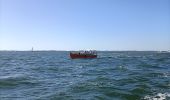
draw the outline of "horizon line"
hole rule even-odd
[[[34,51],[30,50],[0,50],[1,51],[28,51],[32,52],[41,51],[90,51],[88,50],[32,50]],[[170,51],[170,50],[94,50],[97,51]]]

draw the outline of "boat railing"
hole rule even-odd
[[[93,55],[97,55],[97,51],[93,51],[95,50],[92,51],[92,50],[89,51],[72,51],[69,53],[76,54],[80,54]]]

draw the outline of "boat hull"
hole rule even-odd
[[[85,54],[74,54],[70,53],[70,57],[73,59],[82,58],[97,58],[97,55]]]

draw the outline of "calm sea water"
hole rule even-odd
[[[13,52],[1,51],[0,54],[0,100],[65,100],[165,100],[170,100],[170,53],[150,52],[98,52],[98,58],[94,59],[73,59],[75,60],[69,58],[69,52],[48,51],[34,52]]]

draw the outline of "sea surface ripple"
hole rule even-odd
[[[33,52],[25,51],[0,51],[0,100],[170,100],[170,53],[166,52],[138,51],[110,51],[98,52],[98,58],[94,59],[70,59],[69,52],[65,51],[37,51]]]

